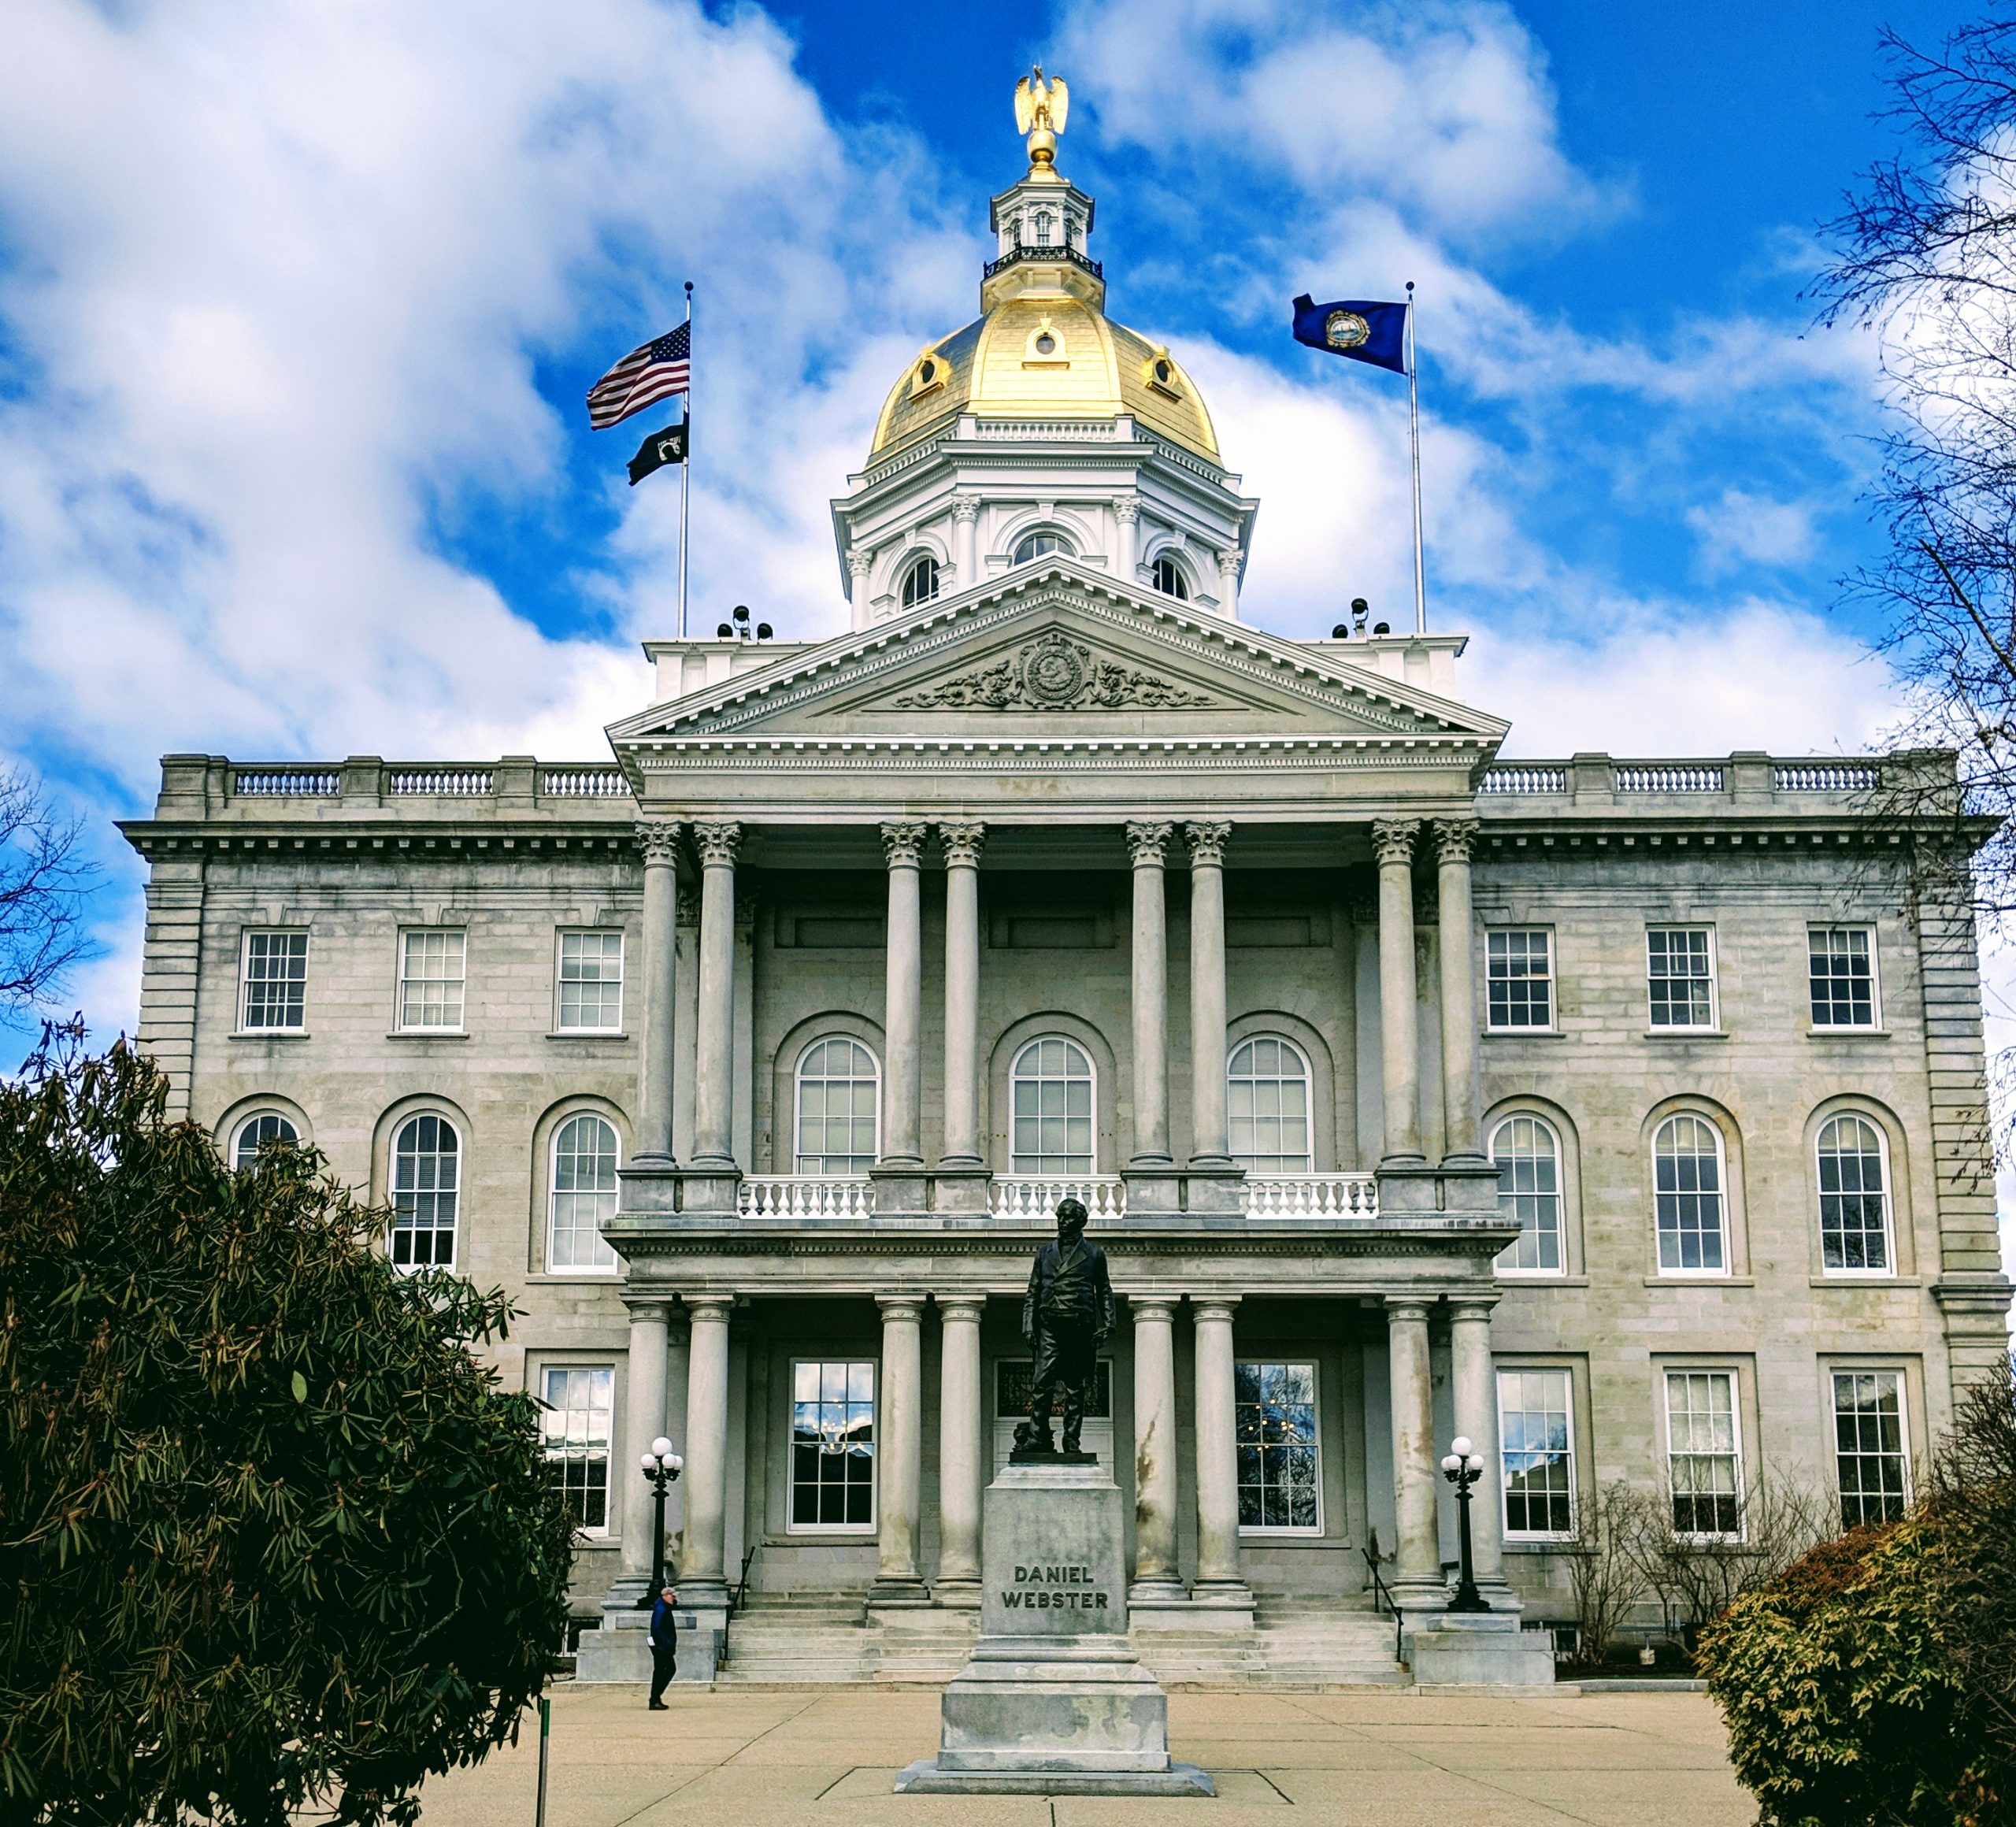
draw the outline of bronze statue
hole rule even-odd
[[[1097,1351],[1115,1328],[1115,1306],[1104,1252],[1084,1236],[1088,1214],[1082,1202],[1067,1197],[1056,1208],[1057,1238],[1040,1247],[1032,1266],[1022,1314],[1022,1332],[1032,1346],[1034,1359],[1028,1419],[1017,1426],[1014,1458],[1057,1453],[1050,1428],[1053,1406],[1062,1403],[1063,1454],[1078,1456],[1084,1410],[1094,1396]]]

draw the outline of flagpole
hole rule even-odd
[[[690,487],[691,468],[691,424],[692,413],[691,325],[692,317],[693,283],[685,282],[686,309],[685,321],[688,328],[687,356],[688,377],[684,403],[687,429],[681,469],[676,637],[683,641],[686,636],[687,595],[687,556]],[[1417,522],[1418,545],[1418,491],[1417,488]]]
[[[1425,597],[1417,352],[1414,331],[1414,281],[1406,281],[1407,296],[1406,322],[1410,398],[1414,524],[1414,546],[1417,634],[1427,632]]]

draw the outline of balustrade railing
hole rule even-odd
[[[334,796],[341,791],[342,777],[339,771],[331,769],[263,768],[239,769],[234,774],[232,792],[238,796]]]
[[[1815,763],[1780,765],[1773,769],[1773,787],[1779,791],[1859,791],[1870,790],[1880,786],[1881,776],[1879,765],[1865,763]]]
[[[488,796],[493,792],[494,769],[480,768],[394,769],[388,774],[388,792],[395,796]]]
[[[1017,244],[984,266],[983,279],[990,278],[1008,267],[1023,261],[1064,261],[1097,278],[1102,276],[1102,265],[1071,246],[1058,244]]]
[[[1125,1184],[1119,1176],[1059,1177],[998,1176],[992,1181],[991,1210],[996,1217],[1044,1220],[1054,1217],[1056,1206],[1066,1197],[1075,1198],[1085,1205],[1091,1221],[1122,1217],[1125,1208]]]
[[[745,1177],[739,1185],[739,1208],[742,1216],[754,1217],[864,1217],[873,1214],[874,1188],[869,1178],[799,1175]]]
[[[541,791],[548,797],[596,797],[628,795],[631,789],[620,767],[591,767],[543,771]]]
[[[1250,1217],[1309,1219],[1341,1218],[1371,1219],[1378,1216],[1377,1181],[1372,1174],[1248,1175],[1245,1184],[1246,1212]]]
[[[1479,790],[1484,794],[1562,794],[1568,791],[1569,771],[1563,766],[1505,765],[1490,767],[1486,771]]]
[[[1646,765],[1618,765],[1615,769],[1615,789],[1620,794],[1681,793],[1719,793],[1724,790],[1725,769],[1718,765],[1665,764]]]

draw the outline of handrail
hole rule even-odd
[[[762,1544],[759,1540],[749,1546],[743,1558],[739,1580],[733,1591],[728,1595],[726,1611],[722,1626],[717,1664],[726,1662],[728,1655],[728,1633],[733,1618],[745,1603],[750,1567]]]
[[[1373,1584],[1374,1614],[1377,1614],[1382,1598],[1395,1618],[1395,1661],[1403,1662],[1404,1617],[1389,1588],[1386,1584],[1379,1570],[1380,1560],[1377,1531],[1375,1528],[1368,1529],[1368,1540],[1362,1551]]]

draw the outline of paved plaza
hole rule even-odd
[[[780,1827],[803,1822],[926,1827],[1078,1827],[1195,1819],[1197,1827],[1286,1827],[1295,1821],[1401,1827],[1599,1827],[1641,1821],[1663,1827],[1751,1827],[1756,1810],[1730,1773],[1721,1719],[1699,1693],[1570,1695],[1545,1698],[1448,1698],[1369,1693],[1171,1694],[1171,1751],[1211,1771],[1221,1790],[1217,1800],[906,1797],[890,1792],[898,1769],[936,1751],[939,1699],[936,1691],[674,1692],[668,1713],[647,1713],[641,1689],[561,1686],[554,1692],[548,1816],[549,1827]],[[424,1792],[423,1827],[530,1827],[536,1786],[536,1728],[479,1768],[431,1781]]]

